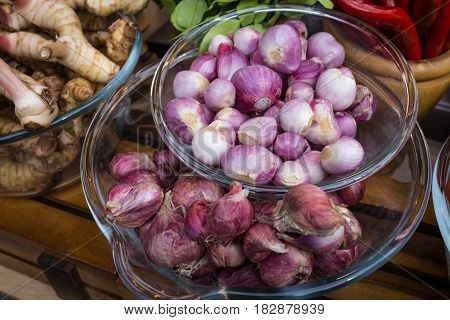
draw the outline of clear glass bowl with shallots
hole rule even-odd
[[[23,48],[11,46],[11,41],[18,37],[25,37],[19,43],[23,46],[29,46],[30,54],[35,50],[45,51],[50,46],[56,44],[43,28],[36,27],[29,21],[18,15],[10,5],[3,3],[0,7],[0,20],[4,29],[0,37],[1,64],[3,73],[0,85],[0,98],[2,106],[0,110],[0,196],[28,197],[65,187],[79,180],[79,161],[84,136],[95,109],[130,77],[137,64],[141,54],[142,42],[141,31],[133,18],[115,13],[107,17],[95,15],[85,11],[75,11],[63,4],[65,10],[69,10],[71,18],[80,19],[80,25],[89,44],[84,43],[82,47],[88,48],[77,59],[75,55],[67,60],[40,61],[23,55],[28,53]],[[20,98],[28,94],[33,95],[32,106],[41,105],[44,100],[48,108],[40,113],[39,109],[28,108],[20,102]],[[100,61],[107,61],[114,70],[110,72]],[[42,48],[32,46],[39,43],[45,36],[46,41]],[[74,55],[79,54],[71,48],[67,51]],[[14,22],[20,21],[24,24],[18,25]],[[18,28],[26,32],[17,32]],[[35,5],[40,1],[29,3]]]
[[[227,186],[234,180],[241,181],[250,192],[282,196],[293,186],[307,182],[317,185],[326,191],[334,191],[372,175],[392,160],[408,140],[415,124],[417,111],[417,93],[415,81],[407,62],[399,51],[379,32],[359,20],[338,12],[294,5],[251,8],[230,13],[202,24],[182,35],[167,52],[156,72],[152,87],[152,111],[159,133],[170,150],[187,166],[200,175]],[[277,24],[263,28],[256,23],[242,28],[238,21],[256,21],[258,17],[269,17]],[[376,74],[364,67],[360,60],[370,55],[379,59],[379,69]],[[343,36],[347,41],[339,43]]]
[[[275,195],[250,193],[241,183],[236,181],[226,186],[200,176],[184,165],[167,149],[159,135],[148,107],[152,79],[158,66],[152,65],[141,70],[116,92],[95,115],[86,136],[82,152],[81,175],[84,194],[95,221],[110,244],[115,265],[123,282],[137,297],[147,299],[311,298],[321,296],[357,281],[378,269],[400,250],[410,238],[422,219],[430,194],[431,172],[429,155],[424,136],[417,124],[402,150],[383,169],[361,181],[334,192],[326,193],[314,185],[307,183],[292,187],[281,200]]]

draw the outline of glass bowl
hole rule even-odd
[[[307,298],[314,297],[347,285],[368,275],[384,264],[403,247],[415,231],[423,216],[430,195],[431,173],[429,156],[426,142],[420,128],[416,126],[407,143],[398,155],[382,170],[366,179],[366,194],[361,204],[352,209],[362,225],[363,235],[361,242],[363,249],[359,260],[349,268],[336,275],[305,284],[276,289],[264,289],[230,288],[198,285],[163,268],[158,267],[147,260],[141,243],[135,230],[113,225],[106,221],[103,212],[109,188],[116,183],[108,173],[108,165],[114,153],[126,151],[148,151],[163,147],[151,116],[142,111],[150,98],[149,92],[150,83],[157,66],[153,65],[145,68],[132,77],[111,97],[105,102],[105,106],[96,113],[88,131],[82,151],[81,170],[81,178],[84,195],[95,220],[110,244],[116,268],[125,285],[139,298],[246,298]]]
[[[446,250],[448,271],[450,277],[450,137],[448,137],[439,154],[435,165],[433,174],[432,191],[433,201],[435,213],[442,236],[446,245],[447,251]]]
[[[318,185],[326,191],[336,190],[372,175],[388,163],[399,151],[409,138],[414,127],[418,108],[416,83],[407,62],[399,51],[383,35],[360,20],[338,12],[293,5],[284,5],[279,7],[269,6],[252,8],[230,13],[202,24],[186,33],[172,45],[162,60],[155,74],[151,90],[152,94],[151,109],[158,130],[169,149],[178,156],[183,163],[200,175],[225,185],[229,185],[232,179],[225,175],[221,169],[205,165],[194,157],[190,145],[183,143],[179,137],[167,127],[163,114],[163,107],[173,98],[172,83],[175,75],[180,71],[188,69],[192,58],[198,54],[198,47],[205,34],[214,26],[224,21],[261,13],[273,14],[278,13],[288,15],[290,19],[300,19],[307,25],[310,35],[324,30],[333,34],[345,35],[347,42],[352,44],[346,49],[360,52],[362,56],[375,55],[379,56],[379,70],[383,70],[383,64],[395,67],[389,69],[389,74],[380,74],[364,67],[358,54],[358,59],[353,59],[354,54],[348,54],[344,64],[352,70],[358,82],[367,85],[375,93],[378,103],[378,109],[371,121],[358,126],[358,138],[365,150],[365,156],[359,168],[353,172],[340,176],[332,176]],[[282,196],[290,187],[269,185],[257,186],[243,182],[245,187],[256,193]]]
[[[107,85],[88,100],[80,104],[75,108],[58,116],[48,128],[36,131],[19,130],[0,137],[0,196],[33,196],[45,192],[65,187],[79,180],[79,157],[82,141],[77,142],[65,153],[60,152],[38,160],[34,157],[33,164],[39,163],[39,172],[36,165],[30,165],[29,160],[22,159],[21,151],[25,151],[29,146],[42,137],[52,132],[58,132],[62,127],[70,125],[75,120],[82,121],[86,128],[90,121],[90,113],[117,90],[131,75],[139,59],[142,45],[142,36],[139,29],[127,60],[118,73]]]

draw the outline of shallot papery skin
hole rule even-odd
[[[249,65],[253,66],[254,65],[264,65],[263,59],[262,58],[258,50],[252,54],[250,58]]]
[[[295,161],[284,161],[278,169],[272,181],[277,185],[284,186],[293,186],[308,182],[308,177],[307,173],[299,163]]]
[[[195,201],[204,200],[209,202],[213,202],[219,199],[224,194],[224,190],[221,186],[214,182],[200,177],[192,176],[187,176],[185,177],[181,177],[175,184],[172,190],[172,200],[174,207],[183,211],[187,211]]]
[[[254,212],[255,218],[257,222],[272,225],[274,218],[275,213],[277,209],[281,204],[282,200],[278,201],[272,200],[274,201],[258,201],[254,206]]]
[[[254,288],[263,287],[265,286],[260,277],[255,265],[249,263],[239,267],[233,268],[226,268],[222,270],[218,276],[218,283],[220,286],[243,287]]]
[[[295,30],[301,38],[307,39],[308,35],[308,33],[306,25],[302,21],[296,20],[290,20],[285,23],[286,24],[294,28]]]
[[[105,212],[107,219],[113,223],[126,227],[139,227],[152,218],[158,211],[163,202],[164,195],[160,187],[154,183],[140,183],[136,184],[119,184],[111,188],[108,194],[108,199]]]
[[[340,216],[332,206],[327,194],[318,187],[311,184],[301,184],[290,189],[286,194],[281,204],[280,209],[274,214],[274,226],[280,233],[298,233],[302,235],[312,235],[325,236],[331,234],[342,225],[342,220]]]
[[[234,46],[247,56],[251,56],[258,48],[259,41],[261,34],[257,31],[249,27],[245,27],[238,29],[235,33],[233,38]]]
[[[342,136],[347,136],[353,138],[355,138],[357,134],[357,125],[355,120],[351,115],[350,113],[346,112],[338,112],[335,114],[335,118],[341,131]]]
[[[344,224],[344,241],[341,249],[348,249],[354,247],[358,242],[361,238],[362,234],[362,230],[358,220],[356,218],[351,211],[344,207],[338,206],[337,205],[336,210],[341,216],[343,220]]]
[[[304,153],[301,157],[296,160],[302,167],[307,174],[309,183],[313,184],[317,184],[321,182],[326,178],[327,174],[323,169],[320,162],[320,151],[311,151]]]
[[[302,137],[298,134],[293,132],[288,132],[278,135],[274,144],[274,152],[284,160],[294,160],[300,157],[309,147],[307,140]]]
[[[250,227],[253,221],[254,217],[253,207],[247,198],[248,194],[248,190],[242,188],[242,184],[237,182],[233,182],[228,193],[213,203],[207,216],[206,225],[206,229],[208,233],[208,237],[213,240],[226,245],[230,243],[233,239],[242,234]]]
[[[311,127],[306,137],[308,140],[310,142],[317,145],[327,145],[335,142],[341,137],[342,133],[338,123],[334,115],[333,110],[332,104],[328,100],[324,99],[314,99],[311,104],[311,108],[314,114],[314,119],[312,123]]]
[[[198,56],[192,63],[189,70],[198,72],[211,82],[212,81],[217,77],[216,70],[216,58],[211,55],[207,54],[203,54],[203,55]]]
[[[343,205],[347,205],[346,204],[342,198],[336,193],[338,192],[328,192],[327,194],[334,205],[339,205],[339,206]]]
[[[231,80],[234,74],[239,70],[247,66],[248,62],[246,56],[240,51],[236,48],[230,45],[225,44],[221,44],[219,47],[217,59],[217,72],[218,78],[229,80]]]
[[[148,170],[142,169],[134,171],[133,171],[128,174],[121,179],[120,182],[126,184],[150,183],[156,184],[160,186],[162,185],[160,180],[158,176],[154,173]]]
[[[208,50],[208,53],[213,56],[217,56],[219,47],[222,44],[226,44],[232,46],[233,46],[233,42],[228,36],[222,35],[216,35],[211,39]]]
[[[324,71],[319,77],[316,84],[315,91],[317,97],[320,98],[326,99],[332,103],[333,109],[335,111],[342,111],[350,107],[354,101],[356,96],[356,84],[355,79],[345,74],[340,70],[335,68],[331,68]]]
[[[234,107],[243,113],[258,112],[263,112],[275,103],[280,97],[282,89],[282,81],[279,75],[271,69],[262,65],[255,65],[242,68],[234,74],[231,80],[236,89],[236,103]]]
[[[244,252],[242,248],[242,244],[237,242],[233,242],[225,246],[219,243],[217,244],[212,244],[207,247],[208,256],[211,261],[218,267],[237,267],[245,263],[246,258]]]
[[[161,187],[165,189],[171,186],[172,186],[175,181],[176,178],[175,173],[176,173],[174,169],[171,165],[167,164],[160,164],[162,165],[158,165],[156,170],[155,173],[158,178],[160,182]]]
[[[314,253],[321,254],[336,250],[341,247],[344,242],[344,227],[342,226],[335,230],[332,234],[325,236],[305,235],[295,235],[280,234],[279,237],[286,242],[291,244],[297,247],[308,251]]]
[[[313,87],[309,84],[305,83],[301,81],[297,81],[292,84],[287,90],[285,94],[285,100],[287,101],[295,99],[298,99],[303,100],[309,103],[313,100],[314,96],[314,91]]]
[[[359,142],[349,137],[343,136],[334,143],[323,148],[321,152],[321,164],[325,171],[331,174],[343,174],[351,172],[357,168],[361,163],[364,157],[364,150]]]
[[[127,153],[119,153],[114,156],[110,163],[109,167],[109,171],[111,175],[114,179],[119,180],[130,173],[138,170],[143,169],[153,171],[157,168],[152,160],[151,156],[145,153],[131,152]]]
[[[188,98],[199,99],[203,97],[205,91],[209,85],[209,81],[200,73],[195,71],[185,70],[177,73],[174,80],[173,84],[173,88],[174,96],[178,98]]]
[[[158,150],[153,153],[153,159],[154,163],[158,166],[167,164],[175,168],[180,165],[180,162],[176,156],[169,150]]]
[[[348,205],[353,206],[357,205],[363,198],[365,191],[365,185],[364,181],[360,181],[360,182],[355,183],[345,188],[338,190],[337,193],[341,198],[343,202],[341,203],[344,203]]]
[[[356,95],[355,99],[353,103],[348,110],[357,122],[360,123],[368,122],[373,116],[376,110],[377,105],[375,96],[368,87],[364,86],[365,85],[358,84],[356,90]]]
[[[147,256],[152,262],[159,266],[170,268],[176,267],[182,264],[188,264],[200,259],[204,252],[204,247],[193,240],[185,232],[183,217],[176,213],[171,206],[170,199],[170,195],[167,195],[164,203],[154,220],[138,229],[138,233]]]
[[[242,123],[237,132],[240,143],[246,145],[261,145],[259,146],[267,147],[272,144],[277,134],[278,127],[276,120],[272,117],[268,117],[264,116],[262,117],[258,117],[252,118]]]
[[[299,81],[310,84],[311,86],[315,86],[318,78],[324,69],[322,61],[318,58],[314,58],[303,60],[301,61],[298,69],[288,77],[288,84],[291,85],[295,82]]]
[[[199,102],[191,98],[174,98],[166,105],[163,111],[165,120],[169,128],[185,143],[190,144],[193,138],[193,136],[196,132],[209,125],[209,118],[205,110]]]
[[[330,34],[325,32],[318,32],[308,38],[308,44],[307,57],[310,58],[317,57],[321,59],[326,69],[327,68],[335,68],[340,67],[343,63],[345,59],[345,50],[343,46]]]
[[[271,252],[284,253],[288,251],[285,245],[282,241],[278,239],[273,228],[269,224],[256,223],[246,232],[244,237],[243,244],[243,252],[247,258],[254,262],[260,262],[267,258],[271,253]]]
[[[185,226],[186,232],[191,239],[198,242],[202,242],[206,239],[207,233],[205,229],[206,220],[211,204],[210,202],[204,200],[200,200],[193,203],[187,212],[185,216]]]
[[[310,276],[313,270],[314,258],[313,254],[290,245],[286,245],[288,252],[284,253],[271,253],[268,258],[261,262],[260,267],[260,274],[261,278],[265,284],[271,287],[282,287],[291,285]]]
[[[237,110],[233,108],[227,108],[220,110],[215,116],[214,120],[220,120],[228,122],[234,130],[238,129],[240,125],[248,119],[248,116],[243,114]]]
[[[276,25],[269,28],[262,36],[259,42],[259,51],[263,59],[265,65],[280,73],[290,74],[297,70],[301,61],[302,45],[296,30],[292,27],[288,25]]]
[[[219,164],[221,159],[228,151],[234,143],[236,135],[234,130],[222,130],[222,128],[211,125],[202,129],[195,133],[192,142],[192,151],[195,157],[196,158],[203,163],[211,166],[215,166]],[[213,122],[217,122],[220,120],[216,120]]]
[[[358,259],[360,251],[359,244],[350,249],[344,250],[338,250],[334,252],[330,252],[322,255],[314,255],[314,275],[321,277],[325,277],[332,276],[344,270],[350,266]]]
[[[179,274],[185,277],[192,279],[200,279],[204,277],[210,277],[216,273],[220,269],[215,264],[211,262],[207,255],[205,255],[198,260],[188,264],[183,264],[179,265],[175,271]]]
[[[235,100],[236,90],[234,86],[230,81],[223,79],[215,79],[207,88],[204,94],[204,98],[206,106],[211,110],[215,112],[219,111],[226,108],[233,107]]]
[[[306,136],[310,129],[314,118],[314,114],[310,106],[307,102],[300,99],[296,99],[288,101],[284,104],[280,111],[279,120],[281,126],[285,132],[293,132],[298,134],[302,136]]]
[[[233,146],[222,158],[221,163],[221,167],[225,174],[234,179],[257,185],[262,185],[271,181],[276,171],[276,160],[272,153],[267,149],[261,146],[241,145]]]

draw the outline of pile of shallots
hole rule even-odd
[[[365,187],[361,182],[329,195],[313,184],[301,184],[290,189],[282,201],[262,201],[252,204],[248,198],[248,191],[238,182],[233,182],[227,191],[214,182],[191,174],[181,175],[172,186],[174,175],[167,172],[180,165],[169,151],[158,151],[152,157],[143,153],[128,153],[115,155],[110,165],[110,175],[120,182],[110,189],[104,215],[111,223],[126,227],[136,228],[148,259],[155,264],[169,269],[196,282],[207,285],[250,287],[280,287],[304,283],[318,278],[331,276],[349,267],[359,256],[359,241],[361,237],[361,228],[358,221],[345,206],[356,204],[362,199]],[[163,189],[169,190],[164,194]]]
[[[343,65],[346,53],[343,47],[330,33],[320,32],[308,38],[305,24],[300,21],[289,21],[284,24],[276,25],[261,33],[249,27],[244,27],[227,36],[219,35],[213,37],[209,45],[208,53],[198,56],[192,63],[189,70],[178,72],[173,80],[173,93],[175,97],[165,105],[163,112],[167,125],[184,143],[189,144],[195,157],[204,164],[220,167],[226,175],[234,179],[257,185],[272,183],[277,185],[292,186],[304,183],[318,184],[329,175],[339,175],[351,172],[361,165],[364,155],[363,147],[355,138],[357,134],[357,124],[369,121],[376,110],[376,100],[370,89],[362,84],[357,84],[351,70]]]

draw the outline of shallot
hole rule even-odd
[[[284,253],[271,253],[269,257],[260,263],[260,276],[264,283],[271,287],[281,287],[291,285],[308,279],[312,272],[313,268],[314,258],[312,254],[306,251],[297,248],[291,245],[286,245],[288,252]]]
[[[314,255],[314,274],[320,277],[326,277],[334,275],[342,271],[350,266],[359,256],[360,249],[358,245],[346,250],[339,250],[320,255]]]
[[[243,27],[236,31],[233,38],[234,46],[247,56],[251,56],[258,48],[259,41],[261,34],[257,31],[249,27]]]
[[[310,129],[314,118],[314,114],[310,106],[307,102],[300,99],[295,99],[289,101],[284,104],[280,111],[279,120],[280,124],[284,131],[289,132],[293,132],[298,134],[302,136],[306,136]]]
[[[227,245],[236,237],[244,233],[251,225],[253,221],[254,215],[253,209],[251,204],[247,198],[248,194],[248,190],[242,188],[242,184],[235,182],[233,182],[228,193],[213,203],[207,216],[205,225],[208,235],[207,239]]]
[[[248,120],[241,124],[237,133],[240,143],[246,145],[259,145],[265,147],[271,145],[277,134],[277,128],[278,128],[276,120],[271,117],[262,116],[264,117],[258,117],[252,118]]]
[[[115,155],[111,161],[109,167],[109,171],[112,177],[117,180],[121,180],[121,179],[130,173],[142,169],[152,171],[156,170],[156,167],[149,154],[144,153],[132,152],[127,153],[120,153]]]
[[[193,71],[188,70],[184,71],[180,71],[175,77],[173,84],[173,90],[175,97],[180,98],[188,98],[199,99],[203,97],[205,91],[209,85],[208,79],[204,77],[201,73]]]
[[[210,123],[209,118],[205,110],[199,102],[191,98],[174,98],[165,107],[163,111],[165,120],[169,128],[177,135],[178,135],[183,142],[190,144],[193,138],[193,135],[200,130],[205,127]]]
[[[209,258],[216,266],[221,267],[236,267],[241,265],[245,263],[246,258],[241,244],[237,242],[232,242],[227,245],[223,245],[219,243],[217,244],[212,244],[207,247],[207,250]]]
[[[254,111],[261,112],[267,109],[277,101],[281,94],[282,88],[282,81],[279,75],[274,71],[266,66],[258,65],[243,67],[234,74],[231,80],[236,88],[236,103],[235,108],[244,113],[249,113]]]
[[[299,81],[310,84],[311,86],[315,86],[316,83],[319,76],[322,72],[324,68],[322,61],[318,58],[314,57],[313,58],[304,60],[301,61],[298,69],[288,77],[288,84],[291,85],[295,82]]]
[[[335,114],[335,118],[341,131],[342,136],[347,136],[353,138],[355,138],[357,133],[357,125],[355,119],[347,112],[338,112]]]
[[[218,284],[221,286],[246,287],[252,288],[263,287],[264,285],[261,280],[259,273],[254,264],[246,264],[240,267],[232,268],[226,268],[222,270],[218,276]]]
[[[310,151],[305,153],[301,157],[296,160],[302,167],[306,174],[308,178],[309,183],[317,184],[324,180],[327,174],[323,169],[320,162],[320,151]]]
[[[215,116],[214,120],[220,120],[228,122],[234,130],[237,130],[241,124],[247,120],[248,120],[248,117],[237,110],[233,108],[227,108],[220,110]]]
[[[203,54],[203,55],[198,56],[192,63],[189,70],[198,72],[204,76],[207,80],[211,82],[212,81],[217,77],[216,70],[216,58],[211,55],[207,54]]]
[[[362,199],[364,195],[365,191],[365,185],[364,181],[360,181],[342,189],[338,190],[337,193],[340,197],[342,199],[342,203],[344,203],[348,205],[353,206],[357,205]]]
[[[372,119],[374,112],[375,114],[377,104],[375,95],[371,91],[368,87],[364,86],[365,85],[358,84],[356,90],[356,96],[354,101],[352,105],[350,106],[349,111],[356,121],[356,122],[361,123],[367,122]]]
[[[106,204],[106,211],[105,213],[108,220],[115,224],[127,227],[139,227],[152,218],[158,211],[163,202],[164,196],[160,187],[154,183],[143,183],[131,184],[121,183],[111,188],[108,194],[108,200]]]
[[[341,137],[342,133],[338,123],[335,117],[333,112],[333,108],[331,104],[328,100],[324,99],[314,99],[311,104],[311,109],[313,110],[314,116],[313,122],[309,131],[306,137],[311,143],[318,145],[327,145],[335,142]]]
[[[354,78],[350,77],[339,69],[332,68],[324,71],[319,77],[316,84],[316,94],[318,98],[326,99],[332,103],[333,109],[335,111],[342,111],[350,107],[354,101],[356,96],[356,83]]]
[[[326,69],[327,68],[336,68],[341,66],[345,59],[345,50],[343,46],[335,39],[333,35],[325,32],[319,32],[315,34],[308,38],[308,46],[307,57],[310,58],[316,57],[321,59]]]
[[[185,228],[186,232],[191,239],[198,242],[202,242],[206,239],[207,235],[205,228],[206,220],[211,204],[210,202],[203,200],[198,200],[193,203],[190,207],[185,216]]]
[[[240,51],[236,48],[231,45],[225,44],[220,44],[217,57],[217,72],[218,78],[229,80],[231,80],[235,72],[247,66],[248,62],[246,56]]]
[[[294,161],[284,161],[278,169],[272,181],[277,185],[284,186],[293,186],[308,182],[308,176],[304,169],[298,162]]]
[[[213,56],[217,56],[220,44],[226,44],[232,46],[233,44],[233,42],[228,36],[224,35],[216,35],[211,39],[208,50],[208,53]]]
[[[285,96],[285,100],[287,101],[295,99],[300,99],[305,101],[309,103],[313,100],[314,96],[314,90],[312,86],[308,84],[301,81],[297,81],[292,84],[286,91]]]
[[[158,176],[154,173],[148,170],[142,169],[138,169],[140,170],[133,171],[121,178],[120,182],[126,184],[130,184],[149,183],[156,184],[160,186],[162,185],[161,181]]]
[[[170,268],[176,267],[182,264],[189,264],[199,259],[204,254],[204,247],[191,239],[186,233],[182,216],[175,212],[171,204],[170,194],[167,194],[163,205],[157,214],[154,220],[138,229],[138,233],[141,240],[147,256],[152,262],[159,266]]]
[[[297,70],[301,60],[302,45],[296,30],[292,27],[288,25],[276,25],[269,28],[262,36],[259,42],[259,51],[263,59],[265,65],[278,72],[290,74]]]
[[[267,258],[271,253],[271,252],[284,253],[288,251],[284,243],[276,237],[275,231],[273,229],[270,225],[262,223],[256,223],[246,232],[244,237],[243,244],[243,251],[245,254],[245,256],[254,262],[260,262]]]
[[[323,148],[321,152],[321,164],[325,171],[331,174],[344,174],[355,170],[362,162],[364,155],[364,151],[362,146],[357,140],[343,136],[334,143]]]
[[[234,86],[230,81],[223,79],[215,79],[207,88],[204,94],[204,98],[206,106],[211,110],[215,112],[222,110],[222,109],[231,107],[234,105],[235,101],[236,90]]]
[[[294,160],[300,157],[309,147],[308,141],[298,134],[293,132],[286,132],[277,136],[274,145],[274,152],[284,160]]]
[[[257,185],[265,184],[271,181],[276,171],[276,160],[272,153],[264,147],[252,145],[237,145],[239,146],[234,146],[222,157],[221,164],[222,169],[226,175],[234,179],[243,181]]]

